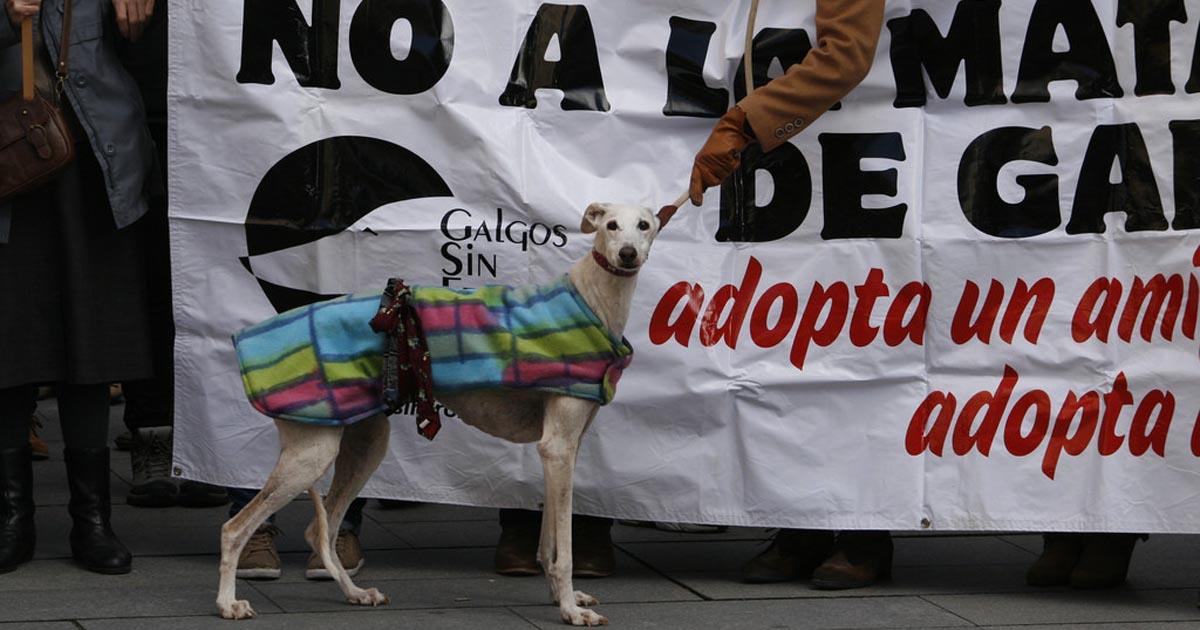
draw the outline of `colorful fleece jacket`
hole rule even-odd
[[[608,404],[622,372],[632,359],[632,349],[626,339],[614,339],[565,275],[547,284],[515,287],[489,286],[474,290],[414,287],[412,305],[418,311],[430,353],[435,394],[502,388],[541,390]],[[266,415],[310,424],[335,426],[353,423],[385,410],[381,384],[385,335],[374,332],[368,324],[379,308],[381,293],[350,295],[288,311],[235,334],[234,342],[245,389],[253,406]]]

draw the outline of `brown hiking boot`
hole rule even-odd
[[[502,523],[502,531],[495,551],[494,562],[496,572],[506,576],[517,577],[538,575],[542,571],[537,559],[540,531],[540,525],[534,520],[529,522]]]
[[[239,557],[236,577],[243,579],[250,579],[267,580],[280,578],[281,573],[280,559],[273,540],[281,531],[272,524],[263,523],[253,534],[243,549]]]
[[[1091,534],[1086,540],[1079,560],[1070,575],[1069,582],[1072,587],[1082,589],[1096,589],[1117,587],[1125,582],[1134,546],[1140,536],[1136,534]]]
[[[743,580],[750,583],[770,583],[809,578],[815,568],[828,558],[833,550],[835,537],[832,531],[780,529],[767,549],[746,563],[742,569]]]
[[[1044,587],[1064,585],[1069,582],[1072,571],[1079,561],[1086,538],[1084,534],[1070,533],[1048,533],[1043,535],[1044,541],[1043,552],[1027,571],[1026,582],[1029,586]]]
[[[615,568],[615,554],[611,535],[612,519],[577,515],[572,520],[572,529],[573,577],[584,578],[599,578],[611,576]]]
[[[842,532],[837,536],[834,554],[813,572],[812,583],[813,588],[824,590],[840,590],[866,587],[890,576],[893,554],[893,543],[889,532]]]
[[[32,460],[45,460],[49,459],[49,448],[46,442],[39,437],[37,429],[41,428],[41,423],[37,415],[35,414],[30,417],[30,435],[29,439],[32,455]]]
[[[356,576],[365,563],[360,541],[356,533],[348,529],[339,529],[335,540],[334,549],[339,560],[349,576]],[[315,580],[331,580],[332,576],[325,566],[318,553],[314,550],[310,555],[305,573],[306,579]]]

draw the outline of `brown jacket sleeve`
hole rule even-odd
[[[748,122],[764,151],[770,151],[800,132],[857,86],[865,77],[873,62],[883,20],[884,0],[817,0],[816,23],[816,45],[802,61],[790,67],[785,73],[740,101],[738,105],[747,115]]]

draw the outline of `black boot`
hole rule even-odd
[[[27,445],[19,448],[0,450],[0,574],[9,572],[32,558],[35,544],[34,507],[32,496],[32,448]]]
[[[74,523],[69,536],[74,560],[90,571],[106,574],[127,574],[131,567],[131,555],[127,548],[118,540],[110,525],[111,510],[110,487],[109,452],[107,448],[90,449],[68,449],[64,451],[70,491],[69,512]]]

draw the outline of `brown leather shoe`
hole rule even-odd
[[[495,551],[494,564],[496,572],[502,575],[513,577],[521,577],[539,575],[542,571],[537,559],[540,531],[540,527],[535,521],[530,523],[504,523]]]
[[[1026,582],[1029,586],[1042,587],[1065,585],[1069,582],[1072,571],[1078,563],[1085,544],[1085,535],[1074,533],[1048,533],[1043,536],[1044,540],[1043,552],[1027,571]]]
[[[811,578],[813,570],[829,557],[833,550],[835,537],[833,531],[780,529],[767,549],[746,563],[742,569],[742,576],[745,581],[751,583],[772,583]]]
[[[615,568],[615,554],[611,536],[611,528],[613,523],[612,519],[577,515],[572,520],[573,577],[584,578],[599,578],[611,576]]]
[[[1125,582],[1134,546],[1140,536],[1136,534],[1092,534],[1087,537],[1079,560],[1070,575],[1069,583],[1073,588],[1086,589],[1096,589],[1117,587]]]
[[[893,543],[889,532],[842,532],[837,537],[834,554],[813,572],[812,587],[821,590],[840,590],[866,587],[890,576],[893,554]]]

